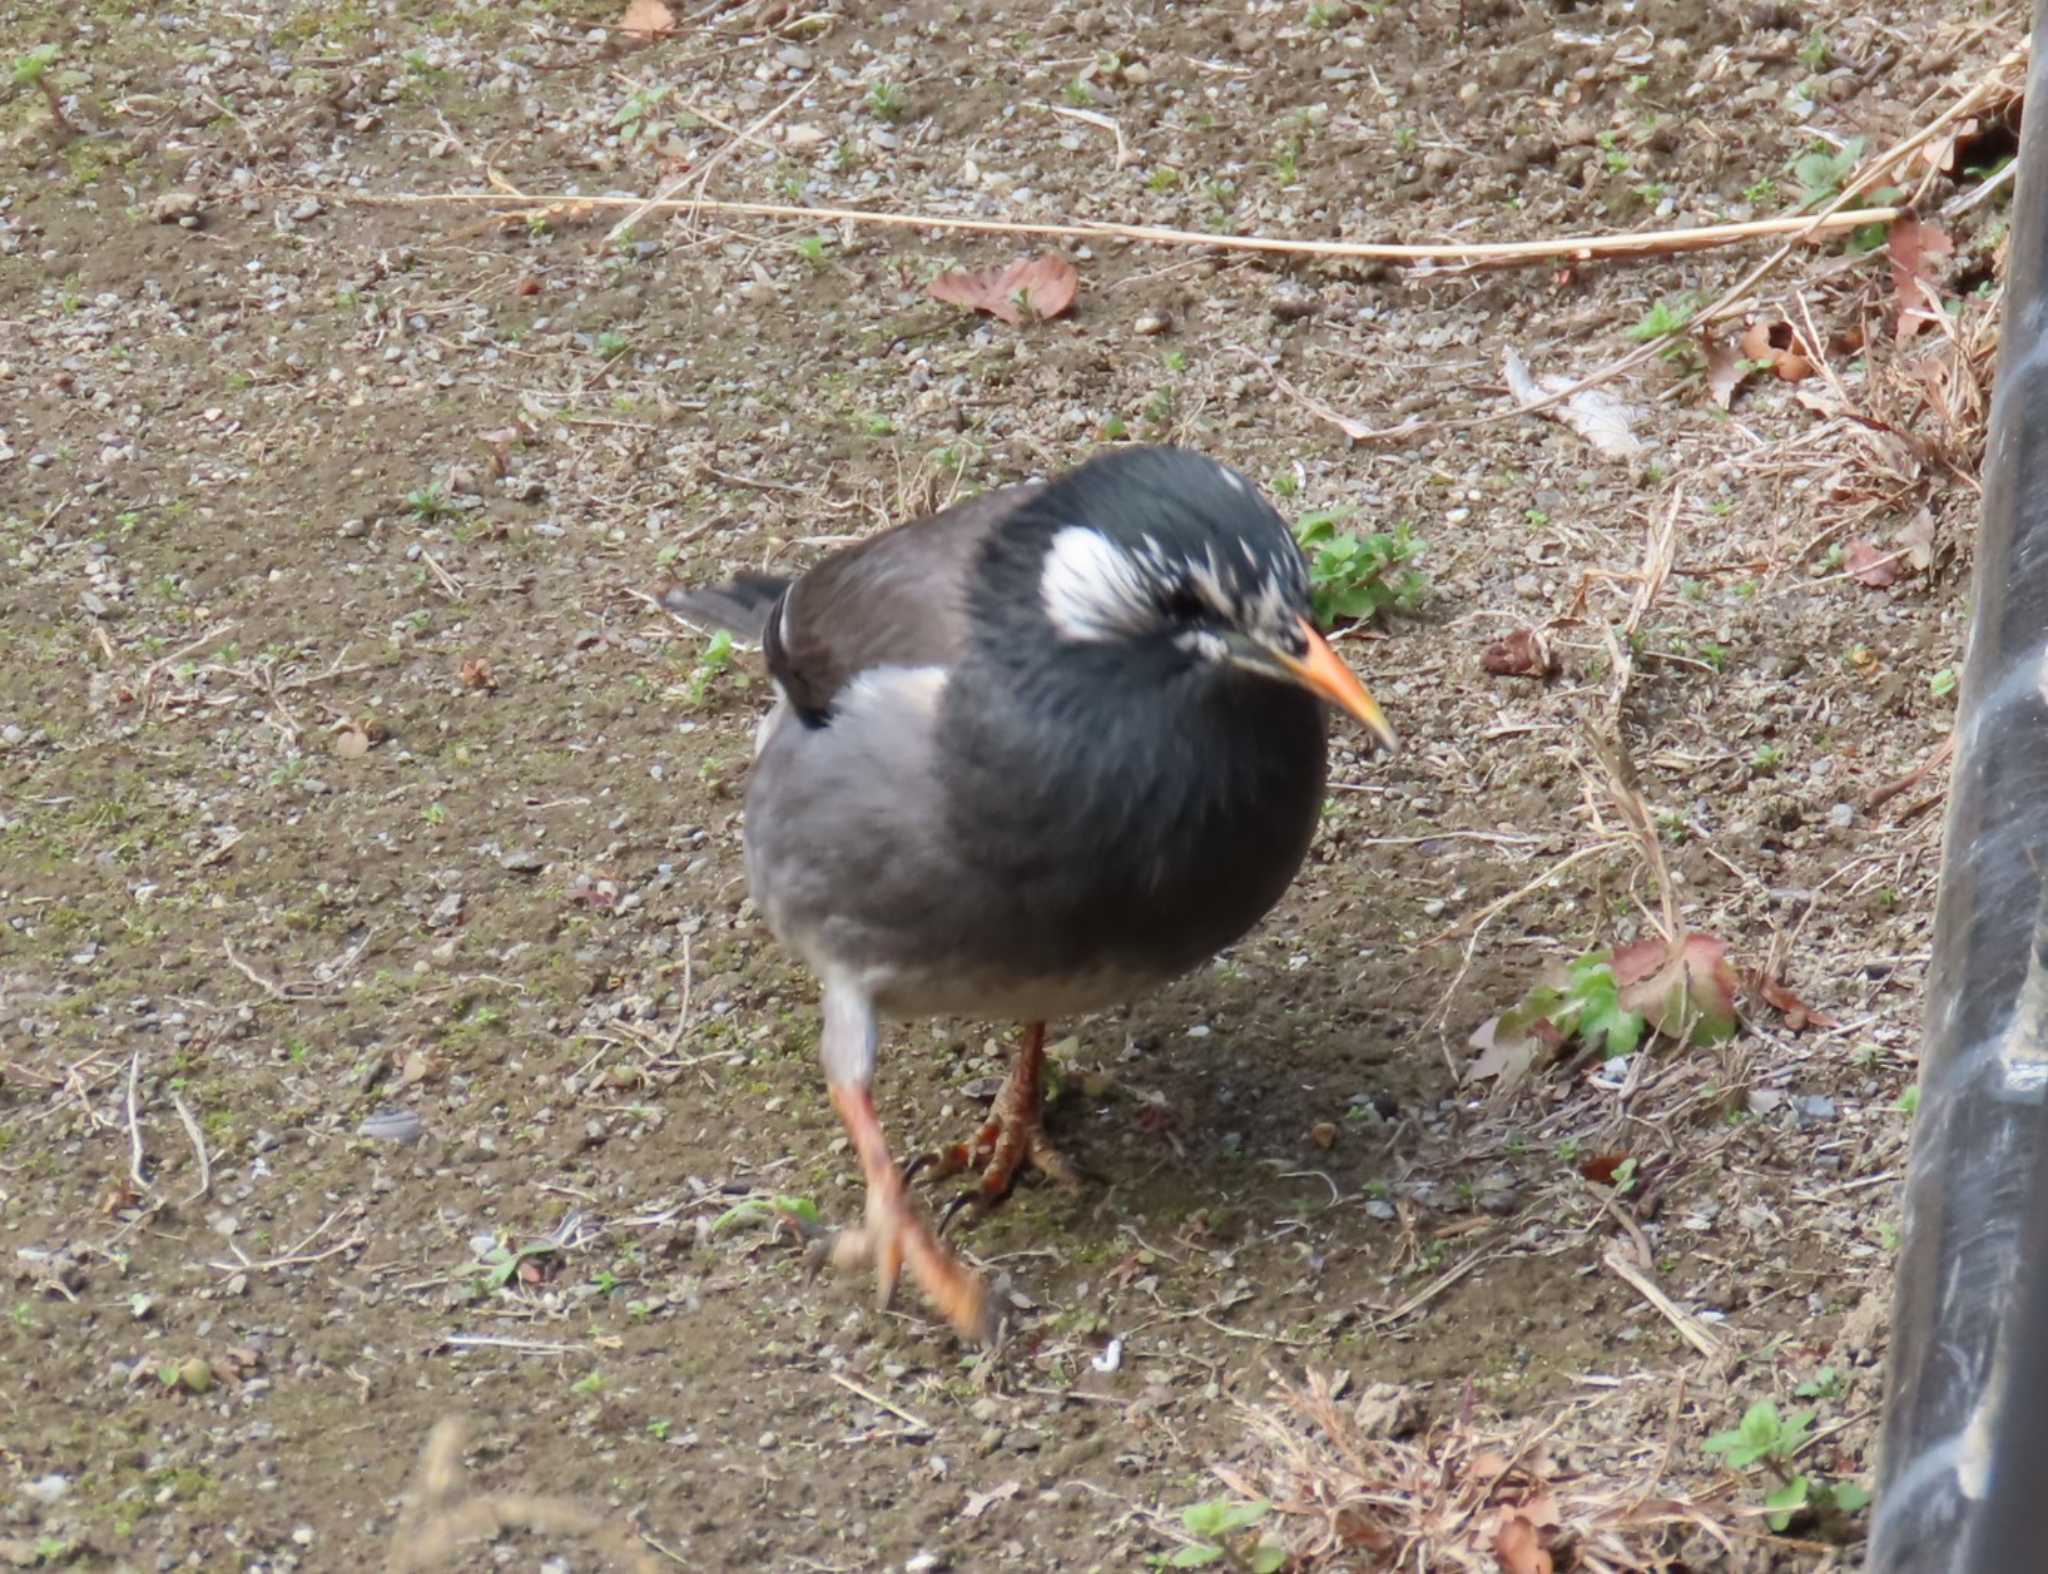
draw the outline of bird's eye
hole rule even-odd
[[[1170,592],[1163,605],[1163,611],[1172,620],[1188,622],[1203,620],[1209,616],[1211,610],[1206,602],[1191,589],[1181,585]]]

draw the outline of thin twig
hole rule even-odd
[[[1700,1321],[1676,1305],[1648,1276],[1617,1249],[1610,1246],[1603,1254],[1603,1265],[1633,1288],[1656,1310],[1668,1320],[1679,1334],[1703,1356],[1713,1358],[1721,1353],[1720,1343]]]
[[[146,1193],[153,1189],[143,1174],[144,1150],[139,1125],[137,1086],[139,1073],[140,1051],[133,1052],[127,1080],[126,1110],[131,1152],[131,1177],[139,1193]]]
[[[1626,838],[1615,837],[1577,850],[1560,860],[1531,882],[1489,904],[1478,913],[1459,920],[1443,930],[1419,943],[1418,949],[1426,949],[1455,938],[1470,925],[1479,930],[1501,913],[1542,888],[1570,868],[1587,858],[1612,851],[1626,844]]]
[[[1476,1250],[1391,1311],[1374,1319],[1370,1327],[1380,1329],[1392,1326],[1419,1310],[1483,1263],[1505,1255],[1500,1249],[1489,1247]]]
[[[1399,244],[1240,236],[1102,221],[1060,224],[976,219],[950,215],[702,199],[571,196],[494,192],[365,193],[325,188],[303,190],[333,202],[394,206],[513,203],[566,208],[630,208],[636,219],[649,211],[702,211],[737,216],[1078,240],[1120,239],[1150,244],[1386,262],[1515,265],[1570,259],[1642,256],[1713,248],[1781,234],[1798,239],[1895,220],[1904,210],[1890,206],[1672,230],[1569,237],[1520,242]]]
[[[445,592],[451,600],[460,601],[464,594],[462,586],[457,582],[431,553],[422,548],[421,556],[436,576]]]
[[[1116,149],[1114,160],[1115,167],[1121,168],[1130,162],[1133,156],[1129,151],[1119,122],[1107,115],[1097,112],[1044,103],[1038,103],[1031,106],[1058,116],[1082,122],[1111,133],[1115,139]]]
[[[179,1093],[173,1089],[171,1096],[174,1107],[195,1150],[199,1167],[199,1180],[197,1188],[182,1200],[180,1206],[189,1206],[204,1198],[210,1190],[210,1160],[199,1125]]]
[[[827,1373],[831,1381],[897,1417],[920,1432],[929,1435],[936,1435],[936,1428],[887,1398],[838,1373]]]
[[[288,997],[283,988],[264,978],[235,954],[231,942],[224,938],[223,947],[227,960],[250,981],[276,1001],[285,1001]]]

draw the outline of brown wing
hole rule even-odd
[[[991,532],[1043,486],[1027,482],[986,493],[834,553],[791,584],[767,619],[763,643],[770,671],[801,715],[815,724],[829,715],[835,695],[862,672],[877,667],[951,666],[960,659],[967,643],[967,589],[978,551]]]

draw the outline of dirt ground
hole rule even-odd
[[[1815,1569],[1853,1564],[1868,1512],[1760,1517],[1772,1480],[1703,1449],[1758,1400],[1814,1411],[1798,1470],[1869,1486],[1953,701],[2008,188],[1942,222],[1954,249],[1927,262],[1942,320],[1900,341],[1895,269],[1840,238],[1795,252],[1751,293],[1749,313],[1824,365],[1800,381],[1761,366],[1721,410],[1694,354],[1655,359],[1618,381],[1640,451],[1607,458],[1559,422],[1511,413],[1504,352],[1541,374],[1594,371],[1764,255],[1756,245],[1636,262],[1436,273],[1100,239],[1063,243],[1083,282],[1071,315],[1014,328],[928,299],[936,271],[1006,262],[1023,240],[867,225],[622,209],[357,200],[455,191],[693,196],[1040,221],[1107,219],[1221,233],[1475,242],[1719,222],[1797,209],[1832,149],[1873,151],[1927,123],[2021,39],[2018,8],[1453,3],[714,5],[642,48],[589,0],[61,7],[23,0],[7,48],[60,50],[0,97],[0,1228],[9,1275],[0,1427],[0,1565],[122,1569],[623,1568],[563,1505],[624,1533],[646,1567],[1117,1570],[1211,1550],[1190,1505],[1263,1496],[1280,1504],[1216,1566],[1298,1553],[1301,1567],[1539,1568],[1493,1543],[1509,1477],[1559,1568]],[[1284,512],[1348,506],[1359,530],[1411,525],[1430,587],[1419,608],[1343,641],[1408,744],[1380,762],[1339,731],[1324,833],[1281,909],[1215,966],[1128,1010],[1062,1025],[1054,1135],[1091,1176],[1078,1194],[1029,1183],[963,1244],[1015,1291],[1011,1338],[994,1357],[963,1349],[908,1291],[884,1314],[863,1279],[808,1282],[774,1198],[854,1218],[860,1179],[821,1090],[814,990],[745,902],[739,808],[763,680],[651,606],[659,581],[790,565],[954,495],[1054,470],[1116,440],[1184,441],[1262,478]],[[1562,962],[1648,933],[1661,895],[1588,740],[1616,724],[1689,927],[1826,1019],[1751,1000],[1732,1042],[1539,1067],[1514,1089],[1467,1075],[1470,1034]],[[1003,1023],[904,1029],[885,1045],[879,1106],[900,1151],[962,1135],[1001,1067]],[[2003,157],[1990,124],[1919,169],[1929,215]],[[400,1520],[430,1430],[468,1417],[458,1483]],[[1376,1485],[1295,1407],[1311,1374],[1336,1387],[1352,1458],[1422,1464]],[[1489,643],[1533,625],[1563,665],[1552,682],[1485,671]],[[1353,1488],[1402,1500],[1391,1542],[1328,1506]],[[1374,428],[1419,423],[1403,440],[1352,445],[1313,402]],[[1675,561],[1645,598],[1646,541],[1670,524]]]

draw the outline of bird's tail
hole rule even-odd
[[[768,618],[789,582],[788,577],[744,572],[726,585],[695,587],[672,584],[662,590],[659,599],[665,609],[706,632],[725,632],[749,647],[761,646]]]

